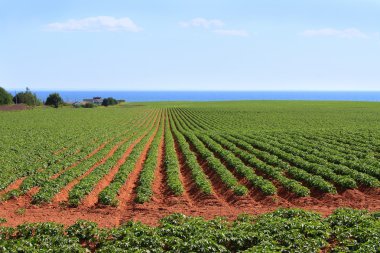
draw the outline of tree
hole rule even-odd
[[[2,105],[11,104],[12,102],[12,95],[5,90],[4,88],[0,87],[0,105]]]
[[[64,103],[63,100],[59,94],[60,93],[53,93],[51,94],[50,94],[46,100],[45,105],[54,106],[52,107],[57,108]]]
[[[36,94],[33,94],[28,87],[27,89],[26,87],[26,91],[17,93],[13,98],[13,102],[17,104],[23,103],[31,106],[40,105],[41,103],[41,101],[37,98]]]
[[[105,98],[102,103],[102,106],[106,106],[119,104],[117,103],[119,102],[115,99],[111,97],[107,98]]]

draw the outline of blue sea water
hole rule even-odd
[[[217,101],[240,100],[324,100],[347,101],[380,101],[380,92],[330,92],[310,91],[306,92],[302,91],[58,91],[64,100],[68,102],[82,101],[85,98],[91,98],[95,96],[106,97],[113,97],[117,99],[124,99],[130,102],[165,101]],[[40,99],[45,100],[52,91],[37,91],[35,92]]]

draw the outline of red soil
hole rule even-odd
[[[121,210],[120,215],[119,222],[121,223],[134,218],[129,215],[135,208],[136,204],[134,201],[136,197],[135,189],[138,185],[138,180],[148,153],[150,147],[153,140],[157,133],[159,125],[159,120],[156,124],[155,132],[150,136],[148,141],[140,155],[136,163],[134,170],[130,173],[126,182],[120,190],[120,193],[118,197],[119,203],[118,209]],[[130,212],[125,212],[124,210],[128,210]]]
[[[31,204],[32,195],[38,191],[39,187],[34,187],[25,195],[0,203],[0,217],[7,219],[5,226],[15,226],[27,222],[58,222],[67,226],[73,224],[79,219],[84,219],[96,222],[102,227],[111,227],[119,225],[127,220],[137,220],[150,225],[157,225],[160,218],[173,213],[181,213],[194,216],[201,216],[208,219],[218,216],[224,216],[232,220],[242,213],[255,214],[260,214],[275,210],[280,207],[295,207],[315,211],[325,216],[330,214],[338,207],[348,207],[373,211],[380,211],[380,188],[371,189],[367,188],[352,189],[338,192],[340,194],[325,194],[313,191],[311,197],[297,197],[291,194],[274,182],[278,189],[278,195],[272,196],[265,196],[242,179],[238,178],[241,183],[251,189],[247,197],[237,197],[228,190],[200,158],[198,158],[202,168],[210,178],[214,189],[214,194],[210,196],[200,194],[191,178],[191,174],[185,163],[183,156],[176,145],[177,153],[181,168],[181,179],[187,192],[184,196],[176,197],[169,191],[166,185],[166,175],[164,165],[164,143],[162,135],[157,160],[158,164],[155,172],[155,179],[153,183],[153,196],[152,201],[142,204],[134,203],[135,190],[141,170],[149,147],[157,130],[157,121],[152,127],[156,127],[155,133],[151,136],[140,157],[135,169],[131,174],[123,188],[119,197],[122,205],[117,208],[92,205],[97,201],[97,194],[104,186],[109,184],[118,169],[116,165],[105,178],[98,184],[93,192],[89,195],[84,204],[76,208],[68,208],[56,202],[52,204],[39,206]],[[23,178],[21,178],[6,188],[3,193],[13,189],[17,189]],[[68,190],[80,180],[79,178],[70,184],[65,193],[61,195],[61,200],[67,196]],[[128,155],[130,146],[124,154],[123,158]],[[118,165],[123,161],[120,159]]]
[[[106,144],[107,144],[112,140],[110,140],[103,143],[83,159],[62,170],[51,177],[51,179],[55,179],[59,177],[60,175],[66,171],[71,169],[75,167],[83,161],[93,156],[97,153],[102,149],[104,148]]]
[[[0,217],[7,219],[6,226],[15,226],[27,222],[43,222],[50,221],[62,223],[69,226],[79,219],[84,219],[97,222],[102,227],[111,227],[119,225],[126,218],[141,221],[147,224],[156,225],[159,219],[172,213],[183,213],[187,215],[200,216],[210,219],[216,216],[224,216],[230,219],[235,219],[240,213],[259,214],[268,212],[283,206],[278,200],[276,196],[264,198],[258,203],[248,207],[237,204],[232,204],[228,207],[224,206],[198,202],[196,206],[191,206],[187,205],[153,201],[146,204],[134,204],[134,206],[123,209],[108,207],[97,208],[81,206],[77,208],[68,208],[55,204],[44,206],[38,206],[32,205],[23,197],[7,201],[0,204]],[[348,207],[376,211],[380,211],[380,189],[374,189],[367,191],[356,190],[347,190],[340,194],[335,195],[327,194],[322,195],[317,198],[310,197],[298,198],[289,201],[289,207],[297,207],[318,212],[325,216],[331,214],[337,207]],[[21,215],[16,211],[21,208],[25,208],[25,212]]]
[[[54,197],[53,202],[53,203],[57,203],[67,201],[68,199],[69,193],[72,188],[84,178],[87,176],[94,170],[98,167],[106,162],[109,158],[113,156],[113,155],[119,147],[129,139],[129,137],[128,137],[114,146],[106,156],[102,158],[102,160],[96,163],[83,174],[79,177],[72,181],[68,184]]]
[[[23,181],[24,181],[25,177],[21,177],[23,178],[20,178],[16,180],[5,188],[5,189],[0,191],[0,196],[11,191],[19,188]]]
[[[166,198],[168,193],[168,189],[166,183],[166,176],[164,166],[164,154],[165,150],[164,145],[164,130],[163,132],[160,141],[157,157],[157,167],[155,171],[153,184],[152,187],[153,194],[152,201],[155,203],[160,203],[164,202]]]
[[[83,202],[83,206],[87,207],[91,207],[96,205],[98,201],[98,194],[110,184],[122,165],[123,165],[135,146],[137,145],[146,134],[145,134],[141,136],[128,147],[121,158],[120,158],[116,164],[105,177],[101,179],[89,195],[85,198]],[[145,118],[144,121],[139,123],[137,127],[138,128],[139,128],[143,125],[149,123],[148,118]],[[130,137],[134,136],[134,134]],[[148,127],[148,125],[145,126]]]
[[[13,105],[4,105],[0,106],[0,111],[14,111],[30,109],[30,107],[24,104],[17,104]]]
[[[219,178],[219,177],[216,172],[207,166],[207,162],[203,160],[194,147],[191,143],[189,143],[190,147],[190,150],[193,151],[196,156],[198,163],[211,182],[212,184],[214,194],[210,197],[211,202],[215,205],[219,205],[228,208],[240,197],[237,196],[229,189],[227,187]]]
[[[137,143],[139,143],[143,137],[144,136],[141,136],[128,147],[123,155],[118,161],[116,164],[105,177],[103,177],[95,187],[91,193],[84,199],[83,204],[84,206],[89,207],[93,206],[97,203],[98,199],[98,194],[109,185],[119,170],[119,168],[123,165],[130,154]]]
[[[105,163],[109,158],[113,156],[113,155],[119,147],[131,138],[131,136],[127,137],[129,138],[126,138],[113,147],[111,150],[102,160],[95,164],[81,176],[72,181],[67,185],[66,184],[65,188],[54,197],[53,202],[54,203],[67,201],[68,199],[70,190],[78,183],[84,178],[87,176],[95,169],[99,166]],[[91,157],[97,153],[102,149],[110,142],[114,140],[117,137],[114,137],[109,140],[103,143],[97,148],[94,150],[87,156],[82,161]],[[52,180],[60,176],[64,172],[77,166],[81,161],[76,163],[75,163],[69,167],[52,176]],[[141,125],[146,124],[149,118],[145,118],[144,120],[137,125],[137,128],[141,127]],[[94,199],[90,197],[88,201],[88,205],[92,205],[93,203],[92,202]],[[126,134],[131,130],[127,130],[122,134]]]

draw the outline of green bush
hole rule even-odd
[[[54,108],[58,108],[60,106],[64,104],[64,102],[60,95],[58,94],[60,93],[53,93],[49,95],[45,103],[45,105],[53,106]]]
[[[231,222],[222,217],[206,220],[201,217],[191,217],[180,214],[172,214],[162,219],[157,226],[148,226],[138,222],[129,221],[121,226],[109,229],[99,229],[97,223],[81,220],[64,230],[63,225],[52,223],[33,223],[20,225],[15,228],[0,227],[0,252],[7,252],[149,252],[301,252],[380,252],[380,227],[378,213],[370,213],[366,211],[349,209],[337,209],[333,214],[326,218],[316,213],[299,209],[279,209],[276,211],[257,216],[241,215],[236,220]]]
[[[0,105],[4,105],[11,104],[13,103],[12,99],[12,95],[5,90],[4,88],[0,87]]]
[[[81,107],[86,108],[94,108],[97,106],[93,103],[86,103]]]
[[[115,99],[111,97],[103,99],[102,106],[108,106],[117,105],[118,103],[119,102]]]
[[[37,98],[36,94],[33,94],[28,87],[27,89],[26,87],[26,91],[17,93],[13,98],[13,102],[17,104],[26,104],[30,106],[34,106],[41,105],[41,101]]]

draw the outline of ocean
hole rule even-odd
[[[328,91],[323,92],[317,91],[262,91],[57,91],[65,101],[70,102],[81,101],[86,98],[91,98],[96,96],[105,97],[113,97],[117,99],[124,99],[130,102],[166,101],[217,101],[240,100],[323,100],[346,101],[380,101],[380,91],[372,92],[341,92],[337,91],[332,92]],[[49,94],[56,91],[34,91],[41,100],[45,100]]]

